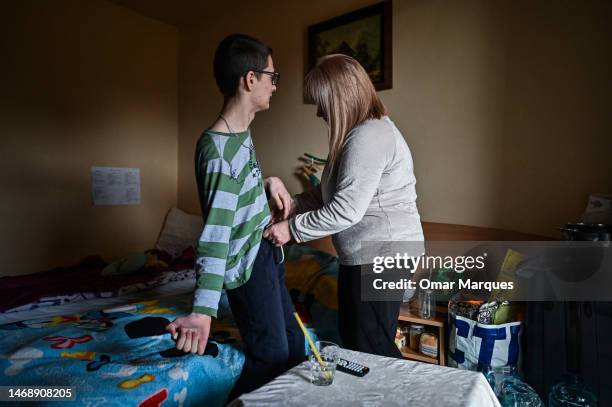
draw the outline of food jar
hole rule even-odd
[[[401,350],[405,345],[406,347],[406,339],[404,335],[401,331],[401,329],[402,328],[398,327],[396,332],[395,341],[396,346]]]
[[[423,354],[430,357],[434,358],[438,358],[438,339],[437,335],[433,333],[426,332],[420,335],[419,344],[419,351]]]
[[[409,347],[413,350],[418,351],[419,349],[419,342],[421,334],[424,332],[424,326],[419,324],[413,324],[410,326],[409,337]]]

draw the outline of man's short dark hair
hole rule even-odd
[[[214,58],[214,75],[218,86],[222,94],[227,97],[235,96],[238,87],[239,81],[248,71],[260,71],[266,69],[268,56],[272,55],[272,49],[253,37],[243,34],[232,34],[223,39],[217,48]],[[257,73],[258,79],[261,74]]]

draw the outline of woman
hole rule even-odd
[[[279,246],[292,239],[299,243],[332,235],[333,243],[339,255],[340,265],[338,281],[338,313],[340,334],[345,348],[386,356],[402,357],[394,342],[401,301],[361,301],[360,267],[373,261],[363,261],[361,241],[423,241],[423,235],[416,203],[415,180],[410,150],[400,132],[386,115],[386,110],[365,71],[357,61],[350,57],[336,54],[325,57],[307,76],[305,82],[305,94],[317,107],[317,115],[325,120],[329,127],[329,150],[328,163],[322,175],[321,184],[316,190],[295,196],[290,212],[296,216],[269,227],[264,236]]]

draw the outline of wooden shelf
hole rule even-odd
[[[404,358],[429,363],[441,365],[446,365],[445,338],[445,329],[447,318],[447,308],[443,306],[436,308],[436,316],[431,319],[425,319],[419,316],[417,310],[411,307],[409,303],[403,303],[400,308],[400,313],[398,319],[401,322],[406,322],[423,325],[434,328],[437,332],[438,340],[438,357],[434,358],[424,355],[405,346],[400,350]]]
[[[408,322],[417,323],[425,325],[439,327],[443,327],[446,321],[447,317],[447,310],[443,307],[437,307],[436,312],[436,316],[431,319],[425,319],[419,316],[415,310],[411,308],[408,303],[403,303],[400,308],[399,320]]]
[[[433,364],[439,364],[439,360],[435,358],[429,357],[415,351],[408,347],[402,347],[400,351],[403,357],[409,359],[420,361]]]

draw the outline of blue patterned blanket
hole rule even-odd
[[[223,405],[242,369],[245,357],[236,345],[238,336],[236,328],[216,321],[213,325],[211,343],[216,344],[217,356],[184,354],[174,351],[175,345],[168,334],[148,335],[145,328],[152,325],[163,326],[178,316],[191,312],[192,294],[176,296],[135,303],[120,311],[93,311],[81,314],[59,316],[0,325],[0,386],[74,386],[77,405],[98,406],[210,406]],[[339,341],[336,328],[337,320],[336,282],[338,265],[336,258],[303,246],[293,246],[287,253],[287,285],[302,317],[324,339]],[[220,308],[220,315],[232,316],[224,296]],[[314,341],[318,337],[309,329]]]
[[[151,336],[148,327],[172,320],[177,316],[186,314],[191,307],[191,294],[135,303],[124,311],[114,312],[95,311],[77,315],[51,317],[44,320],[31,320],[0,326],[0,385],[39,386],[74,386],[78,405],[99,406],[153,406],[222,405],[241,372],[244,361],[243,353],[232,345],[220,343],[228,339],[225,334],[211,340],[218,350],[217,356],[184,354],[174,351],[175,345],[168,334]]]

